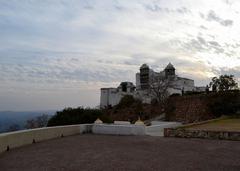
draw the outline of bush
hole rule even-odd
[[[213,114],[217,117],[221,116],[222,115],[232,115],[237,114],[240,110],[240,92],[238,91],[225,91],[223,92],[219,92],[212,95],[209,100],[209,105],[208,105]]]
[[[116,105],[116,107],[117,109],[126,108],[130,106],[134,103],[136,102],[136,101],[132,95],[125,95],[120,101],[118,105]]]
[[[68,125],[77,124],[92,123],[98,118],[100,118],[103,122],[107,123],[111,123],[112,121],[110,118],[105,115],[104,114],[101,110],[97,109],[93,109],[87,108],[80,107],[76,108],[66,108],[62,111],[56,112],[56,114],[49,119],[47,126],[51,126]]]
[[[177,97],[182,95],[178,93],[174,93],[169,96],[171,97]]]
[[[193,95],[204,94],[206,92],[200,92],[190,91],[186,91],[186,93],[185,91],[183,95]]]
[[[175,115],[176,108],[175,103],[175,101],[170,98],[169,98],[164,108],[165,112],[165,117],[166,121],[176,120],[175,119],[176,116]]]

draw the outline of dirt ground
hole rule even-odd
[[[146,170],[205,170],[213,170],[233,170],[240,171],[240,142],[236,141],[211,140],[195,139],[168,138],[144,136],[113,136],[86,134],[82,135],[72,136],[38,143],[11,150],[0,154],[0,171],[13,171],[17,170],[24,171],[45,171],[54,170],[58,171],[99,170],[133,170],[137,171]]]

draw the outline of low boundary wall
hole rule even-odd
[[[48,127],[33,129],[24,130],[0,134],[0,153],[10,150],[10,149],[34,143],[61,137],[80,134],[89,133],[102,134],[123,135],[145,135],[145,126],[143,125],[122,125],[94,124],[81,124],[79,125],[70,125],[64,126]]]
[[[31,144],[33,143],[51,139],[67,136],[79,134],[87,132],[91,132],[91,126],[93,126],[88,124],[84,124],[82,125],[71,125],[65,126],[49,127],[33,129],[18,131],[0,134],[0,153],[4,151],[8,151],[9,149],[19,147],[25,145]]]
[[[122,125],[100,124],[95,124],[92,129],[92,133],[97,134],[102,134],[119,135],[145,135],[145,126],[143,125]]]
[[[33,129],[4,133],[0,134],[0,153],[18,147],[34,143],[61,137],[80,134],[89,133],[98,134],[121,135],[152,135],[148,133],[152,131],[155,133],[160,132],[162,137],[162,131],[164,127],[170,127],[177,126],[176,123],[166,123],[161,126],[157,125],[150,127],[146,127],[145,125],[123,124],[88,124],[70,125],[64,126],[48,127]]]
[[[197,130],[189,130],[178,128],[179,129],[173,128],[165,128],[164,131],[164,136],[167,137],[173,137],[190,138],[197,138],[214,139],[232,140],[236,140],[240,141],[240,132],[221,131],[215,131]]]

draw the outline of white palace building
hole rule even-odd
[[[147,64],[143,64],[140,68],[140,72],[136,73],[136,86],[131,82],[121,82],[119,86],[116,88],[101,88],[100,107],[101,108],[103,108],[116,105],[120,102],[121,98],[125,96],[126,95],[132,95],[134,98],[139,99],[144,103],[151,103],[152,99],[154,98],[150,90],[152,85],[157,81],[155,80],[162,80],[166,82],[170,83],[167,89],[168,94],[170,95],[175,93],[180,94],[185,91],[205,91],[205,87],[195,87],[194,82],[194,80],[177,76],[175,73],[175,69],[173,65],[170,63],[165,67],[164,71],[156,72],[150,68]]]

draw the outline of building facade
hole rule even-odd
[[[144,103],[151,103],[154,97],[154,93],[153,95],[152,90],[153,89],[160,85],[160,84],[164,86],[165,85],[167,89],[168,95],[175,94],[173,93],[181,94],[186,91],[195,91],[196,89],[195,85],[194,84],[194,80],[177,76],[175,72],[175,67],[170,63],[165,67],[164,71],[156,72],[147,65],[148,64],[143,64],[140,68],[140,72],[136,73],[136,86],[131,82],[123,82],[116,88],[101,88],[100,107],[103,108],[117,105],[120,101],[122,97],[126,95],[131,95],[135,97],[133,98],[139,99]]]

